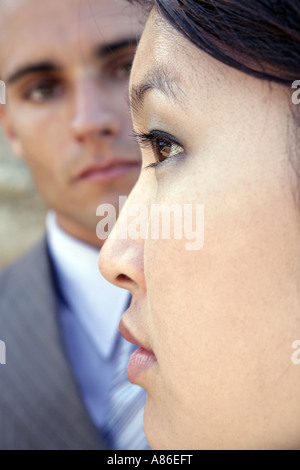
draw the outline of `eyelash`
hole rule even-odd
[[[144,168],[145,169],[155,168],[171,158],[174,158],[174,156],[170,156],[165,158],[164,160],[160,161],[157,155],[159,148],[159,144],[164,144],[165,149],[167,147],[171,148],[173,146],[183,149],[181,150],[183,151],[175,155],[177,156],[182,155],[184,150],[180,143],[170,135],[164,132],[160,131],[153,131],[147,134],[145,133],[140,133],[134,132],[134,138],[137,142],[141,148],[149,149],[153,152],[156,162],[149,165]]]

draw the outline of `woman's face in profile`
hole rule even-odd
[[[131,307],[123,317],[122,326],[146,349],[154,352],[157,361],[134,377],[134,381],[145,388],[148,394],[145,410],[145,433],[153,449],[300,448],[300,370],[292,362],[292,343],[300,337],[300,226],[297,177],[293,168],[295,123],[292,118],[286,88],[253,78],[218,62],[196,48],[153,11],[148,22],[135,59],[131,81],[134,128],[142,137],[143,168],[139,180],[128,201],[128,207],[141,202],[150,209],[153,204],[204,206],[204,245],[197,249],[187,249],[187,237],[176,237],[171,229],[171,239],[109,240],[102,253],[102,270],[109,280],[131,290],[133,297]],[[149,235],[153,221],[150,217]]]

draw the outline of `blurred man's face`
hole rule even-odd
[[[102,203],[118,205],[119,195],[128,195],[137,180],[140,169],[140,152],[131,137],[132,128],[127,99],[129,73],[142,27],[137,9],[120,0],[51,0],[42,2],[38,0],[1,0],[0,11],[0,78],[5,81],[7,88],[7,105],[2,107],[3,122],[14,149],[29,165],[38,189],[46,204],[57,212],[59,225],[73,236],[95,245],[102,245],[96,236],[96,207]]]

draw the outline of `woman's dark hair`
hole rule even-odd
[[[273,81],[291,86],[291,82],[300,78],[300,0],[139,0],[128,0],[132,3],[138,3],[151,6],[155,5],[160,13],[169,23],[198,47],[220,61],[256,77]]]

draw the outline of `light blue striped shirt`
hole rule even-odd
[[[65,347],[83,400],[94,424],[101,432],[106,426],[108,413],[109,393],[118,361],[119,353],[124,341],[118,330],[118,324],[121,316],[128,306],[130,299],[130,294],[126,291],[110,284],[103,278],[98,269],[98,262],[99,250],[81,242],[65,233],[57,224],[55,214],[50,212],[47,217],[47,233],[49,248],[56,274],[58,283],[62,296],[60,306],[59,316]],[[137,426],[140,430],[141,438],[140,449],[149,449],[143,436],[142,409]],[[112,439],[108,444],[111,449],[117,449],[118,445]],[[137,387],[140,394],[140,388],[130,384],[130,387]],[[136,348],[132,344],[132,351]],[[133,450],[132,447],[124,450]]]

